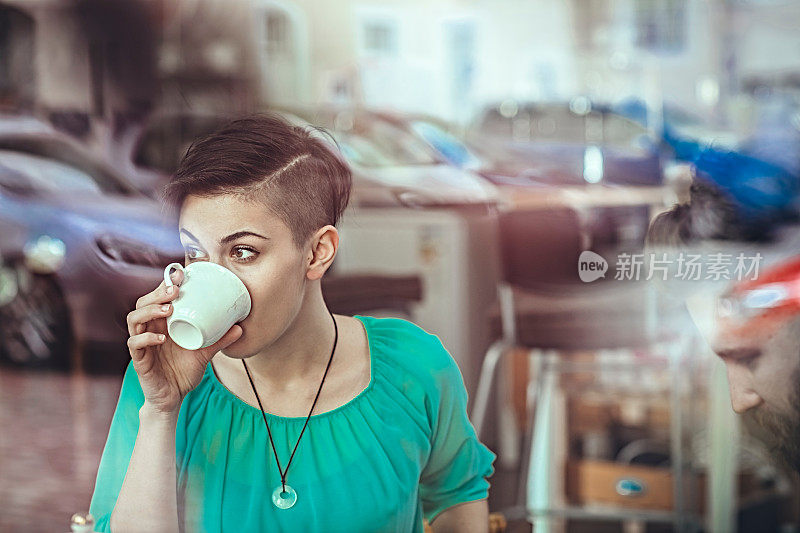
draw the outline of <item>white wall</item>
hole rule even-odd
[[[557,99],[576,91],[576,60],[574,50],[574,37],[567,2],[559,0],[539,0],[527,2],[516,0],[501,0],[491,3],[484,3],[479,17],[482,22],[479,52],[478,97],[481,102],[491,102],[511,97],[523,99]]]
[[[574,92],[576,75],[569,16],[563,0],[496,0],[492,2],[447,0],[432,3],[428,0],[382,1],[344,0],[333,2],[315,2],[311,0],[294,0],[307,16],[311,47],[311,65],[313,92],[316,100],[324,99],[330,79],[338,76],[353,81],[366,104],[428,113],[455,120],[462,120],[470,116],[478,105],[511,97],[526,98],[557,98]],[[458,22],[473,27],[475,52],[471,87],[465,101],[455,101],[454,52],[448,46],[447,29]],[[364,52],[361,34],[364,21],[381,17],[393,20],[399,29],[397,54],[393,57],[374,57]]]
[[[782,71],[800,71],[800,2],[790,1],[769,3],[760,7],[740,7],[736,14],[737,23],[740,27],[741,33],[737,43],[738,68],[741,75],[781,72]]]

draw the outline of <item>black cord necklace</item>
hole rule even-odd
[[[290,465],[317,401],[332,361],[335,350],[338,343],[338,324],[329,309],[329,312],[334,323],[335,333],[335,338],[327,366],[315,398],[291,455],[285,470],[281,470],[280,464],[269,426],[267,422],[263,407],[252,378],[244,359],[242,361],[249,380],[261,411],[264,422],[267,429],[271,445],[281,478],[281,485],[274,490],[272,496],[272,500],[275,506],[281,509],[287,509],[291,507],[296,503],[297,497],[296,491],[290,486],[286,484],[286,478],[288,471]]]

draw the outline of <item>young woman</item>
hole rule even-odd
[[[99,532],[203,531],[420,532],[424,516],[437,531],[488,531],[487,493],[495,455],[478,441],[466,413],[467,396],[459,368],[437,337],[402,319],[331,315],[322,296],[320,280],[334,260],[340,242],[335,225],[349,202],[351,173],[322,140],[274,115],[260,115],[235,121],[191,146],[166,191],[166,200],[177,210],[186,263],[208,260],[230,269],[244,282],[252,298],[252,313],[210,348],[193,351],[181,349],[166,334],[166,320],[181,289],[163,284],[140,298],[127,320],[131,357],[100,465],[91,507]]]

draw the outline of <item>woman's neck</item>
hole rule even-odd
[[[320,291],[309,291],[308,299],[304,301],[297,316],[279,338],[267,348],[245,360],[254,380],[269,383],[276,389],[290,389],[294,386],[307,385],[309,379],[320,379],[329,360],[334,343],[335,333],[333,321]]]

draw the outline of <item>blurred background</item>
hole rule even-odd
[[[125,318],[139,296],[155,288],[167,263],[184,260],[174,222],[162,215],[158,195],[191,141],[244,113],[272,110],[296,124],[313,124],[329,130],[354,174],[353,199],[341,225],[342,247],[322,289],[333,312],[406,317],[440,337],[461,368],[469,396],[471,418],[482,440],[497,453],[489,509],[503,514],[509,531],[797,531],[800,498],[795,477],[773,466],[762,445],[742,428],[730,408],[725,373],[683,310],[640,275],[625,269],[632,257],[642,253],[649,220],[678,201],[686,201],[697,176],[725,193],[755,228],[796,221],[800,150],[800,3],[780,0],[325,0],[0,0],[0,428],[0,531],[67,531],[72,513],[86,510],[128,354]],[[591,250],[607,263],[604,277],[588,282],[579,277],[579,256]]]

